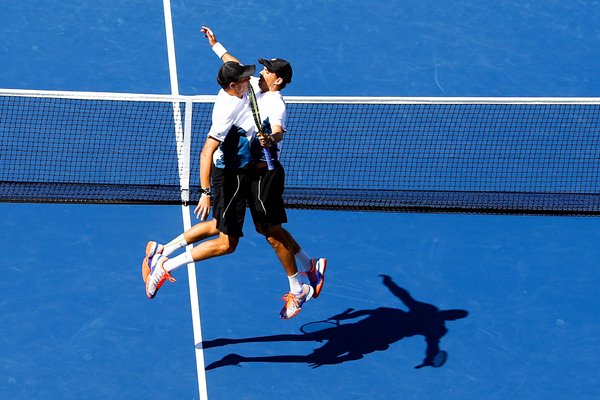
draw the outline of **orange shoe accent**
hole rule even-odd
[[[284,295],[281,300],[285,301],[285,304],[280,313],[280,317],[283,319],[289,319],[295,317],[301,310],[304,303],[312,298],[314,291],[310,285],[306,284],[302,284],[303,291],[300,295],[295,295],[290,292]]]
[[[165,269],[163,265],[169,258],[162,256],[158,261],[158,265],[155,266],[154,269],[148,277],[150,278],[146,283],[146,294],[149,299],[153,299],[158,291],[167,279],[171,282],[175,282],[177,280],[172,277],[170,273]],[[162,274],[155,286],[153,294],[149,293],[149,285],[152,285],[152,279],[153,281],[152,273]],[[159,269],[162,271],[155,271]]]
[[[325,274],[327,266],[327,259],[321,258],[317,260],[322,260],[322,271],[317,271],[315,259],[311,259],[312,265],[311,270],[306,273],[310,283],[314,290],[312,298],[318,298],[322,290],[323,284],[324,284]]]
[[[298,300],[295,295],[294,295],[290,292],[285,295],[280,299],[286,302],[285,303],[285,304],[281,314],[280,315],[282,319],[289,319],[295,317],[301,310],[301,308],[298,308]],[[293,306],[296,310],[291,314],[290,315],[286,315],[285,311],[288,309],[292,308]]]
[[[166,281],[167,280],[170,282],[176,282],[176,280],[168,271],[164,270],[164,269],[161,264],[160,268],[163,268],[164,272],[164,276],[161,279],[157,284],[155,294]]]
[[[151,270],[148,264],[148,259],[149,258],[145,257],[142,262],[142,267],[141,265],[142,272],[142,276],[144,283],[146,283],[148,275],[149,275]]]

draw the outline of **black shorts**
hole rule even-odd
[[[287,222],[287,215],[285,210],[283,197],[285,178],[285,172],[283,167],[276,161],[276,168],[270,171],[266,168],[251,168],[250,181],[251,198],[248,202],[254,224],[262,227],[279,225]]]
[[[250,176],[245,170],[213,168],[211,177],[213,190],[212,209],[213,216],[217,222],[217,229],[221,232],[234,237],[243,237],[243,227],[247,203],[250,196]]]

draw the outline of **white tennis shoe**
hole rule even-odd
[[[319,259],[312,258],[311,261],[312,266],[310,271],[306,272],[310,285],[313,289],[314,293],[312,297],[316,299],[320,294],[324,283],[326,267],[327,267],[327,258],[317,258]]]
[[[175,282],[175,278],[173,278],[169,272],[165,270],[164,263],[169,259],[161,254],[158,254],[151,258],[150,273],[147,277],[146,284],[146,294],[149,299],[153,299],[160,288],[164,283],[167,279],[171,282]]]
[[[302,292],[298,295],[296,295],[291,292],[288,293],[282,297],[282,300],[286,302],[280,313],[280,317],[283,319],[289,319],[295,317],[301,310],[304,303],[312,298],[314,290],[310,285],[306,284],[302,284]]]
[[[154,241],[148,241],[146,248],[145,257],[142,262],[142,277],[145,284],[148,276],[150,274],[151,268],[150,266],[152,257],[153,257],[157,254],[161,254],[164,250],[164,246]]]

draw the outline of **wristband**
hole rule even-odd
[[[221,58],[228,52],[223,46],[223,45],[218,42],[212,46],[212,48],[213,52],[220,58]]]

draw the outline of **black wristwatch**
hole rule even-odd
[[[208,195],[206,196],[211,197],[211,188],[209,187],[207,188],[200,188],[199,192],[200,192],[201,195]]]

